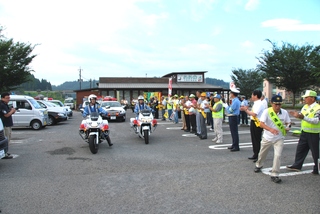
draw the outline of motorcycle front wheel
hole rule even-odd
[[[150,132],[148,130],[144,130],[144,136],[145,144],[149,144],[149,136],[148,132]]]
[[[90,151],[94,154],[96,154],[98,151],[98,144],[96,144],[96,136],[94,135],[90,135],[89,138],[89,145]]]

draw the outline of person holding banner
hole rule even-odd
[[[265,110],[265,108],[261,100],[262,94],[263,93],[259,90],[254,90],[251,95],[251,99],[254,103],[252,107],[251,111],[249,111],[248,106],[244,106],[239,110],[242,110],[246,112],[250,117],[251,118],[250,129],[253,151],[253,156],[247,158],[250,160],[252,160],[255,162],[257,161],[260,149],[261,143],[262,132],[263,130],[260,126],[260,125],[259,121],[263,111]]]
[[[282,152],[284,145],[284,139],[291,126],[291,120],[287,111],[281,108],[282,101],[282,97],[278,95],[274,95],[271,100],[271,107],[264,110],[260,118],[260,128],[264,129],[263,136],[261,142],[261,147],[256,164],[254,171],[256,173],[260,172],[269,150],[272,146],[274,148],[274,152],[273,165],[271,172],[271,181],[276,183],[280,183],[281,179],[279,178],[280,166],[280,161]]]

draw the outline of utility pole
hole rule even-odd
[[[90,90],[92,87],[92,79],[90,79]]]
[[[82,81],[81,76],[81,72],[82,70],[80,66],[79,73],[79,77],[78,81],[80,84],[80,91],[81,89],[81,83]]]

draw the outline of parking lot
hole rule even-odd
[[[193,134],[181,131],[181,125],[159,120],[158,127],[150,137],[150,142],[147,146],[142,139],[135,135],[129,124],[129,118],[134,116],[128,109],[126,122],[110,122],[112,147],[104,142],[100,145],[98,153],[94,155],[90,152],[88,144],[83,141],[77,132],[82,119],[81,114],[75,111],[73,117],[67,121],[36,131],[29,129],[14,129],[9,152],[14,155],[14,159],[0,161],[0,207],[1,213],[319,213],[320,207],[320,196],[319,192],[320,176],[311,175],[312,163],[311,153],[307,158],[302,172],[289,172],[283,167],[293,163],[298,138],[289,134],[286,139],[282,157],[281,184],[276,184],[270,181],[269,171],[272,166],[273,150],[269,153],[263,169],[263,173],[253,173],[254,163],[246,158],[252,155],[249,127],[239,127],[240,145],[240,152],[231,153],[227,148],[232,140],[227,122],[223,124],[224,136],[223,144],[212,144],[213,132],[208,131],[208,140],[201,140]],[[292,127],[298,129],[300,125],[299,121],[293,119],[296,124]]]

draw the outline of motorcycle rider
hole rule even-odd
[[[106,115],[109,113],[101,107],[100,106],[96,101],[97,100],[97,96],[93,94],[90,94],[88,98],[89,104],[87,105],[86,106],[83,111],[83,114],[82,114],[84,118],[92,112],[98,112],[99,114],[101,113]],[[114,144],[110,143],[109,146],[111,146]]]
[[[96,110],[99,114],[102,113],[107,115],[108,114],[107,111],[106,111],[101,107],[100,106],[96,101],[97,100],[97,96],[93,94],[89,95],[88,99],[89,103],[84,109],[83,113],[83,117],[85,117],[91,113],[89,112],[96,112]]]
[[[139,114],[140,111],[144,109],[146,109],[152,111],[152,110],[146,103],[145,105],[144,98],[144,97],[140,95],[138,98],[138,102],[135,107],[134,112],[136,114],[136,118],[138,118]]]

